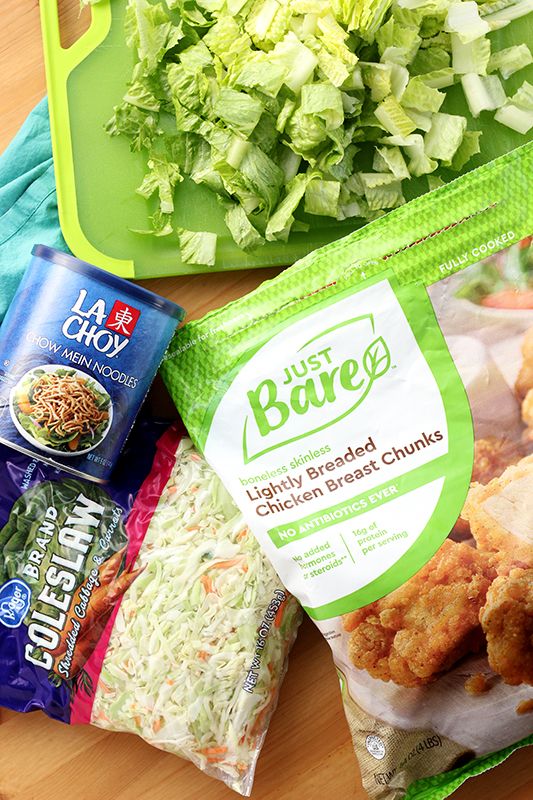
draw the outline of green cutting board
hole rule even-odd
[[[51,121],[52,139],[61,227],[67,243],[76,256],[124,277],[145,278],[211,271],[225,271],[255,267],[288,265],[314,249],[352,231],[362,223],[354,219],[340,222],[314,216],[298,215],[311,224],[309,232],[292,234],[288,242],[269,242],[252,255],[246,254],[235,245],[223,221],[223,211],[209,189],[186,180],[176,188],[176,225],[194,230],[209,230],[218,233],[216,266],[212,268],[187,265],[181,261],[177,239],[174,235],[160,238],[135,234],[131,229],[146,229],[153,207],[135,192],[145,172],[145,156],[141,153],[131,153],[125,137],[108,137],[103,126],[111,115],[113,106],[119,103],[131,74],[133,57],[125,42],[123,23],[126,0],[104,0],[91,8],[92,17],[89,29],[68,49],[62,48],[60,41],[57,0],[41,0],[40,4]],[[483,130],[482,153],[470,162],[469,167],[475,167],[524,143],[528,139],[496,123],[486,111],[479,120],[469,120],[469,128]],[[525,41],[533,44],[533,13],[491,36],[494,50]],[[450,89],[442,110],[468,115],[460,86]],[[526,79],[533,83],[533,66],[518,72],[505,82],[507,93],[512,93]],[[409,181],[405,194],[408,199],[427,190],[427,180]]]

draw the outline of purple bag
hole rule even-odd
[[[0,704],[14,710],[24,712],[40,709],[52,717],[69,723],[76,695],[90,691],[88,673],[82,668],[97,644],[119,600],[136,576],[130,567],[134,561],[142,539],[128,535],[126,525],[137,493],[151,468],[157,441],[168,427],[167,423],[145,420],[136,425],[120,458],[110,483],[104,487],[71,475],[0,444]]]

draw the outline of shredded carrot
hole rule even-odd
[[[185,529],[190,532],[193,531],[197,531],[199,530],[199,526],[197,525],[193,526],[189,526]]]
[[[212,763],[217,762],[223,761],[225,759],[227,751],[227,747],[223,746],[218,747],[210,747],[204,748],[199,751],[202,754],[206,756],[208,762]]]
[[[245,528],[238,533],[236,537],[237,541],[241,541],[246,537],[248,533],[248,530],[249,529]]]
[[[142,721],[140,715],[135,715],[133,718],[135,723],[139,729],[140,728],[142,727]]]
[[[260,735],[263,731],[265,726],[265,721],[267,717],[270,712],[270,701],[269,704],[260,711],[255,720],[250,730],[250,735],[253,737]]]
[[[198,652],[198,656],[200,659],[201,660],[205,661],[208,659],[209,655],[206,650],[202,650]]]
[[[167,678],[166,681],[167,684],[171,686],[174,685],[174,680]]]
[[[33,411],[33,407],[26,392],[20,395],[17,399],[18,404],[20,409],[24,414],[31,415]]]
[[[203,574],[200,578],[200,581],[206,593],[210,593],[213,592],[213,584],[211,579],[207,574]]]
[[[278,628],[281,626],[285,609],[286,604],[286,600],[284,600],[279,607],[277,612],[276,613],[275,617],[274,622],[275,627]]]
[[[224,561],[218,562],[209,567],[211,569],[227,569],[234,566],[239,565],[243,566],[245,572],[248,568],[245,562],[243,563],[243,555],[235,558]]]
[[[159,719],[155,720],[152,726],[153,732],[156,733],[161,729],[163,723],[162,718],[157,718]]]
[[[277,691],[277,685],[271,685],[269,693],[269,698],[268,702],[258,714],[250,731],[250,735],[253,737],[260,735],[263,731],[265,726],[265,720],[268,718],[272,711],[272,705],[275,700]]]
[[[77,449],[81,436],[77,435],[75,438],[70,441],[69,440],[68,446],[69,450],[74,451]]]
[[[168,488],[168,494],[173,494],[177,492],[177,487],[174,485],[173,485]]]

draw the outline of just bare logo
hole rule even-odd
[[[243,429],[243,449],[245,464],[269,451],[322,430],[348,415],[364,402],[376,380],[385,375],[391,365],[390,350],[383,336],[376,336],[373,314],[365,314],[342,322],[319,333],[299,347],[292,358],[281,364],[275,374],[265,378],[247,391],[247,405],[250,411],[246,416]],[[352,355],[346,355],[346,344],[353,341]]]

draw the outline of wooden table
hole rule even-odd
[[[89,727],[68,727],[52,721],[41,714],[20,715],[0,710],[0,800],[115,800],[230,800],[237,796],[219,783],[202,775],[194,766],[169,754],[161,753],[133,735],[111,734]],[[253,794],[254,800],[365,800],[366,795],[360,787],[359,775],[342,709],[337,681],[328,646],[309,620],[305,620],[293,652],[289,672],[282,689],[281,698],[260,759]],[[4,149],[32,107],[46,94],[37,0],[0,0],[0,151]],[[165,279],[145,282],[150,288],[186,306],[192,319],[246,292],[276,273],[275,269],[228,274]],[[530,749],[515,753],[505,764],[468,783],[455,793],[454,800],[530,800],[533,796],[533,773]],[[64,0],[62,32],[65,44],[71,42],[87,23],[87,12],[79,18],[77,0]]]

